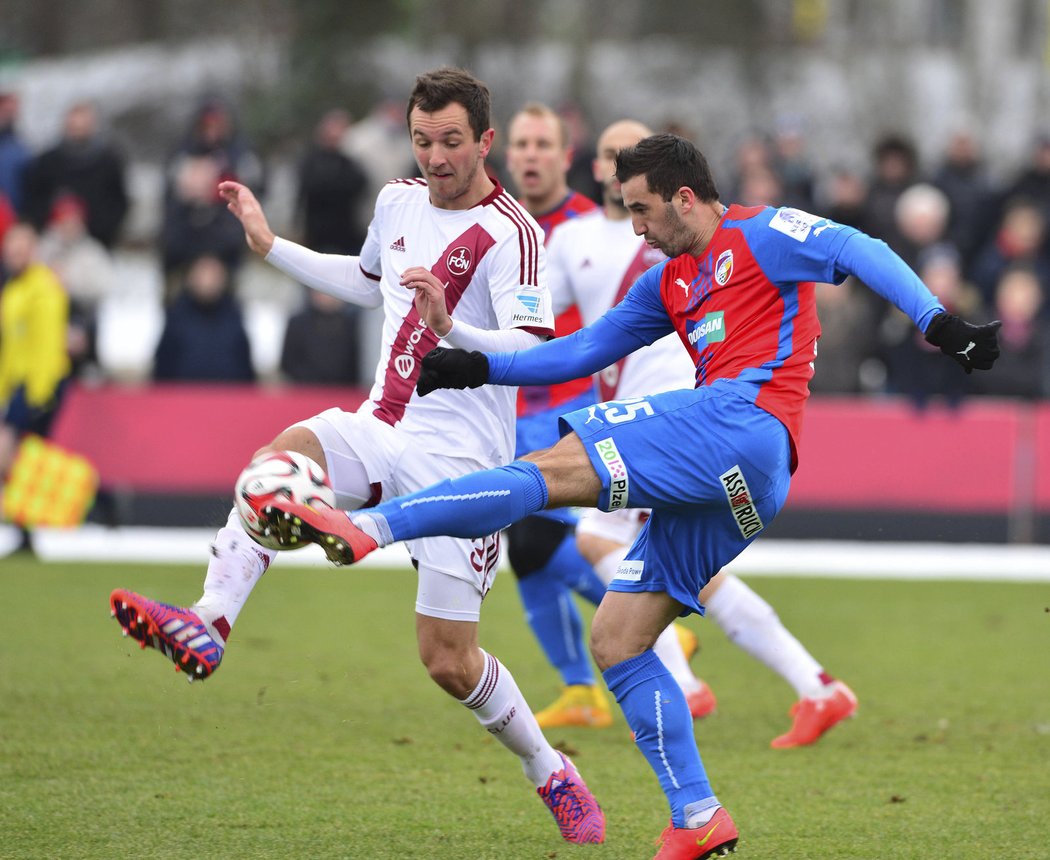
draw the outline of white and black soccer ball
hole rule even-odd
[[[300,453],[292,451],[277,451],[263,455],[253,461],[242,471],[235,485],[235,505],[242,524],[249,535],[261,545],[269,549],[287,549],[292,547],[279,545],[274,537],[265,535],[258,513],[276,498],[289,499],[299,504],[335,506],[335,495],[327,475],[317,463]]]

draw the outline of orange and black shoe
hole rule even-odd
[[[735,851],[739,836],[738,831],[730,815],[720,806],[710,820],[699,828],[676,828],[672,823],[665,829],[657,841],[661,847],[653,860],[706,860],[710,858],[727,856]]]
[[[771,742],[771,746],[776,749],[790,748],[812,744],[838,723],[855,715],[858,707],[857,697],[847,685],[840,681],[834,681],[832,690],[828,696],[817,698],[804,698],[794,704],[789,712],[794,719],[791,729]]]
[[[111,616],[116,618],[122,629],[122,634],[136,640],[142,649],[153,647],[171,660],[179,671],[186,673],[189,681],[208,678],[220,665],[224,651],[224,647],[210,635],[200,617],[188,609],[154,601],[139,594],[122,589],[115,589],[110,596]]]
[[[558,753],[564,766],[550,775],[545,785],[537,788],[537,792],[554,817],[565,841],[579,844],[602,843],[605,837],[606,823],[603,812],[571,761],[564,754]]]
[[[330,561],[338,565],[348,565],[354,563],[379,547],[377,542],[354,525],[345,511],[317,504],[313,505],[299,504],[285,498],[274,498],[259,512],[260,528],[266,536],[275,538],[278,544],[286,548],[294,548],[306,543],[314,543],[321,546]]]

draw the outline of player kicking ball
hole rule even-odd
[[[547,507],[652,508],[652,514],[619,567],[592,621],[591,650],[642,751],[658,778],[670,806],[671,823],[662,835],[657,860],[696,860],[730,853],[737,843],[738,830],[713,791],[701,760],[684,695],[650,648],[661,631],[680,614],[701,611],[698,594],[712,576],[760,534],[782,507],[797,463],[801,421],[819,335],[813,282],[839,283],[851,273],[909,315],[929,340],[968,371],[990,368],[998,356],[997,323],[977,327],[947,313],[912,270],[884,244],[856,230],[797,210],[722,205],[705,158],[689,141],[667,134],[649,137],[617,154],[616,171],[635,232],[670,258],[643,273],[620,304],[573,335],[518,352],[437,350],[427,355],[417,387],[419,395],[445,388],[552,383],[594,372],[669,333],[676,332],[696,367],[696,388],[602,403],[561,417],[563,436],[556,445],[501,467],[448,480],[357,513],[274,502],[263,515],[284,538],[317,542],[338,564],[358,561],[378,546],[431,534],[468,536],[492,532]]]

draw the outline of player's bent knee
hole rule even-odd
[[[508,561],[517,578],[523,579],[537,572],[546,566],[570,530],[570,525],[543,517],[532,516],[511,525],[505,533],[508,550]]]

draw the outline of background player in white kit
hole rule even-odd
[[[589,325],[619,301],[641,273],[665,257],[634,233],[615,175],[615,154],[653,134],[644,124],[624,119],[607,127],[598,138],[595,177],[604,187],[603,208],[562,226],[548,241],[548,274],[556,313],[569,303],[579,306],[583,325]],[[776,749],[811,744],[830,728],[856,711],[856,698],[845,684],[832,678],[784,626],[771,606],[736,576],[721,571],[700,592],[700,603],[734,643],[782,676],[795,689],[800,701],[793,707],[794,723],[789,731],[771,742]],[[693,387],[695,369],[676,334],[635,352],[600,373],[600,402]],[[643,509],[625,509],[609,512],[586,508],[577,527],[577,547],[606,583],[611,581],[649,513]],[[712,711],[716,703],[714,695],[693,673],[684,659],[673,631],[669,629],[657,640],[654,650],[683,689],[693,715]]]
[[[521,350],[551,335],[553,317],[545,279],[542,231],[517,202],[486,174],[484,162],[492,143],[488,87],[463,70],[446,68],[418,76],[408,104],[408,129],[423,178],[391,181],[380,193],[360,257],[319,254],[274,236],[253,193],[236,182],[221,182],[220,191],[243,226],[249,246],[287,274],[312,287],[360,305],[384,308],[383,345],[370,398],[355,414],[335,408],[288,428],[260,451],[293,450],[312,458],[328,472],[340,507],[353,509],[426,486],[442,477],[507,463],[513,458],[515,389],[494,387],[474,392],[451,392],[421,400],[414,391],[422,357],[440,342],[471,349]],[[499,563],[499,535],[473,540],[433,537],[407,543],[418,571],[417,634],[421,658],[434,682],[472,711],[488,731],[516,755],[569,842],[601,842],[606,826],[600,809],[570,761],[548,744],[509,671],[478,646],[479,609]],[[123,629],[146,646],[158,648],[191,677],[207,677],[218,667],[232,624],[275,554],[250,540],[234,512],[216,537],[201,599],[188,609],[166,605],[119,588],[111,596],[111,606]],[[422,282],[439,287],[441,300],[423,299]]]

